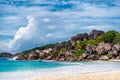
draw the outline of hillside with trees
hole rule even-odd
[[[85,33],[81,34],[77,34],[76,36],[71,37],[71,39],[70,40],[59,43],[49,44],[44,46],[38,47],[28,50],[24,51],[15,55],[18,57],[15,59],[20,60],[50,60],[67,61],[76,61],[93,60],[103,60],[116,59],[120,59],[120,33],[114,30],[111,30],[106,32],[98,30],[92,30],[89,34]]]

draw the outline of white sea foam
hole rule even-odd
[[[15,60],[19,57],[16,56],[12,58],[14,59],[12,60]]]
[[[17,57],[16,55],[15,57],[11,58],[7,58],[7,60],[14,61],[16,61]]]
[[[69,65],[83,65],[83,63],[77,62],[59,62],[57,61],[56,63]]]
[[[44,62],[56,62],[56,60],[41,60]]]

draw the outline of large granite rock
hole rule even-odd
[[[96,46],[94,45],[88,44],[86,48],[87,53],[92,54],[96,52]]]
[[[51,48],[47,48],[49,49],[44,49],[43,52],[48,54],[52,52],[54,50]]]
[[[84,40],[88,40],[88,34],[86,33],[82,33],[84,34],[77,34],[77,35],[72,37],[70,41],[74,47],[75,42],[79,40],[83,41]]]
[[[117,58],[117,56],[120,56],[120,44],[114,44],[111,49],[108,53],[109,54],[111,58]]]
[[[48,53],[41,52],[39,55],[40,59],[47,59],[48,55],[49,56],[51,55]]]
[[[59,51],[63,48],[66,48],[70,45],[64,44],[57,44],[54,48],[54,50]]]
[[[91,54],[93,55],[89,55],[87,58],[87,59],[92,60],[98,60],[99,58],[100,57],[96,54]]]
[[[70,56],[74,56],[74,53],[77,51],[73,50],[61,50],[58,55],[59,56],[66,56],[64,57]]]
[[[105,33],[104,31],[98,30],[92,30],[89,35],[89,39],[94,39],[94,40],[99,36]]]
[[[107,53],[111,50],[112,46],[110,43],[106,43],[102,42],[98,44],[96,48],[96,51],[98,55],[101,55]]]
[[[79,56],[77,60],[78,61],[83,61],[84,60],[82,56]]]
[[[120,44],[114,44],[113,47],[115,49],[118,51],[120,51]]]
[[[76,50],[61,50],[58,55],[56,59],[56,60],[60,60],[61,62],[61,60],[68,61],[74,61],[78,59],[74,56],[74,52],[75,54]],[[64,58],[64,59],[63,60],[63,58]]]
[[[86,50],[86,52],[82,54],[83,59],[88,59],[86,58],[90,55]]]
[[[45,60],[50,60],[54,59],[53,56],[54,55],[50,55],[46,57]]]
[[[72,37],[70,41],[72,44],[72,46],[74,46],[76,41],[81,40],[82,41],[86,40],[91,39],[95,40],[97,37],[105,33],[104,31],[98,30],[92,30],[89,34],[89,35],[86,33],[81,34],[77,34],[77,35]]]
[[[29,59],[32,60],[40,59],[39,58],[39,53],[35,52],[31,52],[29,55]]]
[[[110,59],[106,56],[103,56],[99,57],[99,60],[108,60]]]
[[[56,59],[59,61],[65,61],[65,58],[58,58],[60,59]]]
[[[0,57],[13,57],[13,54],[4,52],[5,53],[0,53]]]
[[[88,39],[88,34],[86,33],[82,33],[84,34],[77,34],[77,35],[72,37],[71,40],[71,41],[75,41],[74,42],[78,40],[82,40],[82,41],[86,39]]]
[[[16,60],[26,60],[27,59],[26,55],[25,55],[21,53],[19,53],[18,55],[17,53]]]

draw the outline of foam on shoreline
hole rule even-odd
[[[8,72],[0,72],[0,80],[9,80],[7,79],[12,80],[22,80],[38,76],[52,75],[50,74],[55,75],[61,75],[65,74],[63,75],[69,74],[67,75],[74,74],[81,74],[96,73],[103,72],[114,71],[118,71],[120,70],[119,66],[120,67],[119,63],[120,64],[119,62],[110,63],[112,62],[107,63],[109,62],[96,62],[98,63],[94,62],[79,62],[81,63],[73,62],[69,63],[65,62],[59,62],[57,63],[64,64],[71,64],[68,66],[66,66],[54,68],[38,69],[24,70],[20,71]],[[79,64],[77,65],[70,65],[72,64]]]

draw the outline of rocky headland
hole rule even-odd
[[[27,50],[20,53],[14,54],[15,55],[8,53],[0,53],[0,57],[15,57],[16,55],[16,60],[49,60],[66,61],[79,61],[96,60],[105,60],[116,59],[120,59],[120,33],[116,31],[112,30],[106,32],[99,30],[92,30],[89,34],[85,33],[81,34],[77,34],[76,36],[71,37],[71,39],[70,40],[59,43],[44,45],[46,46],[37,47],[33,49]]]

